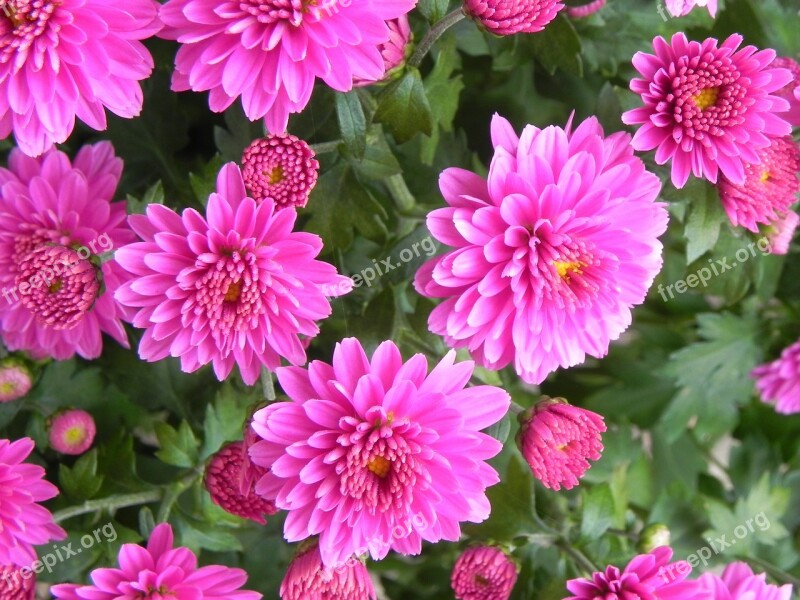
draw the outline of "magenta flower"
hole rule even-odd
[[[376,592],[366,567],[359,559],[353,558],[335,569],[323,567],[318,545],[315,541],[301,548],[291,563],[281,584],[280,591],[281,600],[376,600]]]
[[[756,385],[763,401],[774,403],[776,412],[784,414],[792,414],[800,412],[800,340],[783,350],[780,357],[774,361],[759,366],[752,371],[751,375],[756,381]]]
[[[18,566],[6,566],[0,565],[0,600],[35,600],[36,582],[35,574],[26,565],[26,570],[22,571]]]
[[[22,363],[13,359],[5,359],[0,364],[0,403],[5,403],[20,399],[26,395],[30,390],[32,386],[32,379],[31,374],[27,367]]]
[[[57,487],[45,480],[45,470],[39,466],[23,462],[34,449],[34,442],[28,437],[12,442],[7,439],[0,439],[0,566],[16,565],[22,567],[29,567],[38,559],[33,546],[44,544],[50,541],[64,539],[67,533],[53,521],[52,513],[38,503],[54,498],[59,492]]]
[[[776,95],[783,98],[789,102],[790,108],[788,112],[780,115],[793,126],[800,126],[800,64],[792,58],[786,57],[778,57],[772,62],[772,67],[779,68],[784,68],[790,71],[792,75],[792,80],[785,86],[776,92]]]
[[[48,428],[49,445],[58,452],[69,455],[80,455],[88,451],[94,440],[96,433],[96,427],[93,417],[84,410],[73,409],[56,414],[52,419]]]
[[[737,184],[731,181],[723,174],[718,184],[718,189],[723,206],[733,226],[741,226],[757,234],[759,224],[769,225],[779,220],[780,216],[788,212],[797,199],[797,195],[800,190],[800,180],[797,175],[800,171],[800,146],[790,137],[771,139],[769,145],[758,151],[758,163],[745,165],[745,181]]]
[[[570,489],[578,484],[580,479],[590,467],[589,460],[598,461],[603,450],[602,435],[606,428],[602,417],[596,413],[568,404],[564,398],[545,398],[519,417],[521,427],[517,437],[518,446],[537,479],[546,487],[557,490],[563,487]]]
[[[349,338],[336,345],[332,365],[314,360],[307,369],[288,367],[276,370],[279,382],[292,402],[277,402],[255,413],[253,427],[263,440],[251,448],[251,458],[270,471],[257,484],[257,493],[274,500],[278,507],[289,511],[284,528],[285,538],[292,543],[319,534],[322,562],[329,567],[340,565],[354,555],[369,552],[374,559],[384,558],[390,549],[403,554],[419,554],[422,541],[459,540],[461,521],[481,522],[489,516],[490,506],[484,490],[499,480],[496,472],[485,461],[500,452],[501,443],[479,431],[501,420],[511,403],[507,392],[492,386],[466,387],[473,370],[473,362],[454,363],[456,352],[451,352],[428,374],[426,357],[417,354],[404,364],[396,344],[384,341],[369,360],[357,339]]]
[[[272,133],[285,133],[290,113],[300,113],[308,103],[316,78],[335,90],[345,92],[353,88],[353,78],[380,80],[384,73],[384,62],[379,48],[390,39],[390,30],[386,22],[406,14],[415,6],[417,0],[360,0],[356,2],[339,2],[335,0],[308,2],[281,0],[247,0],[222,4],[208,0],[170,0],[161,8],[161,17],[166,26],[161,36],[180,42],[172,86],[173,90],[210,91],[209,104],[213,111],[222,112],[240,96],[246,116],[252,121],[265,117],[267,130]]]
[[[276,134],[253,141],[244,151],[242,159],[242,175],[247,189],[256,202],[260,202],[269,197],[275,202],[276,210],[291,206],[300,208],[306,206],[310,194],[317,182],[319,169],[319,165],[314,152],[306,142],[290,134]]]
[[[584,122],[573,132],[552,126],[541,130],[529,124],[518,138],[507,120],[495,115],[491,126],[495,153],[487,181],[471,172],[453,168],[443,171],[439,186],[449,206],[432,211],[426,222],[435,239],[455,249],[426,263],[417,273],[414,286],[424,296],[445,299],[431,314],[427,325],[454,348],[467,348],[480,365],[497,370],[513,362],[517,373],[527,382],[540,383],[553,370],[584,362],[586,354],[602,358],[610,345],[631,323],[631,307],[642,302],[662,264],[659,237],[666,229],[668,217],[663,205],[655,202],[661,187],[658,177],[646,171],[642,161],[634,156],[629,136],[621,132],[605,138],[595,117]]]
[[[240,488],[243,466],[243,442],[233,442],[226,445],[211,457],[205,469],[204,484],[211,497],[212,501],[229,513],[262,524],[266,524],[265,516],[274,515],[277,511],[273,502],[259,496],[255,493],[254,486],[255,481],[251,480],[250,487],[243,493]],[[265,470],[253,465],[258,471],[257,477],[263,476]]]
[[[4,0],[0,24],[0,137],[6,137],[13,131],[19,146],[26,155],[39,156],[55,144],[64,142],[72,132],[76,117],[94,129],[103,130],[107,127],[104,108],[119,116],[129,118],[139,115],[142,107],[142,92],[139,82],[149,76],[153,68],[152,56],[140,41],[154,35],[161,26],[157,18],[158,4],[152,0],[127,0],[122,4],[115,0]]]
[[[740,562],[728,564],[721,577],[710,573],[703,574],[698,580],[698,584],[710,593],[710,600],[791,600],[793,587],[788,584],[780,587],[766,583],[766,575],[763,573],[755,575],[752,570],[746,563]]]
[[[673,552],[671,548],[665,546],[657,548],[650,553],[636,556],[623,571],[613,566],[608,566],[604,572],[595,572],[591,580],[581,578],[567,581],[567,589],[572,595],[563,600],[625,600],[636,598],[643,600],[709,600],[707,592],[697,581],[685,580],[691,570],[691,566],[685,561],[669,562]]]
[[[247,573],[240,569],[234,569],[219,565],[211,565],[198,568],[196,555],[186,547],[174,547],[174,536],[170,524],[159,524],[154,529],[146,547],[129,543],[123,545],[119,553],[119,568],[97,568],[91,573],[92,585],[63,584],[53,586],[50,591],[55,598],[67,600],[136,600],[140,599],[213,600],[261,600],[262,594],[256,592],[239,590],[247,581]]]
[[[399,69],[403,65],[410,50],[413,37],[408,18],[405,14],[398,18],[391,20],[386,23],[390,31],[389,39],[379,47],[384,63],[385,74],[380,81],[385,81],[391,78]],[[355,77],[354,80],[354,87],[363,87],[377,82],[373,80],[366,80]]]
[[[586,4],[577,6],[566,6],[566,14],[572,18],[585,18],[597,12],[607,4],[607,0],[594,0]]]
[[[563,0],[464,0],[463,8],[465,13],[496,35],[511,35],[519,33],[533,33],[541,31],[556,18],[558,12],[564,8]]]
[[[347,292],[349,279],[337,275],[333,266],[315,259],[323,247],[318,235],[292,231],[297,215],[293,208],[275,212],[275,204],[268,199],[259,204],[247,196],[241,171],[231,162],[218,173],[217,192],[210,195],[205,217],[192,208],[179,215],[161,204],[148,205],[146,215],[131,215],[130,224],[144,241],[128,245],[117,252],[117,261],[134,276],[116,291],[116,298],[124,305],[137,309],[132,325],[146,330],[139,347],[140,358],[152,362],[171,356],[180,357],[183,371],[192,372],[211,362],[220,381],[228,377],[236,363],[245,382],[251,386],[258,379],[262,366],[274,371],[283,356],[293,364],[305,364],[307,355],[297,335],[315,336],[319,331],[316,321],[330,315],[331,307],[321,287]]]
[[[633,58],[633,65],[644,78],[631,80],[630,89],[641,96],[645,106],[624,113],[622,119],[627,125],[641,124],[632,141],[633,147],[641,151],[656,149],[655,160],[660,165],[672,160],[671,179],[676,187],[683,188],[690,173],[716,183],[720,171],[735,184],[745,180],[745,163],[758,163],[758,150],[770,144],[769,138],[786,136],[791,133],[791,127],[777,112],[788,110],[788,102],[774,94],[790,81],[792,75],[785,69],[772,68],[775,50],[758,51],[753,45],[739,49],[743,39],[739,34],[732,35],[719,47],[717,39],[709,38],[702,42],[689,42],[684,33],[676,33],[670,43],[660,36],[654,39],[655,55],[638,52]]]
[[[502,549],[492,546],[473,546],[464,551],[456,561],[451,576],[451,586],[454,591],[457,600],[507,600],[510,596],[517,579],[518,571],[517,565]]]
[[[766,233],[770,246],[770,253],[778,255],[787,254],[798,225],[800,225],[800,216],[793,211],[788,211],[786,214],[782,215],[766,229]]]
[[[665,0],[667,9],[673,17],[679,17],[687,15],[696,7],[706,7],[710,14],[715,19],[718,8],[718,0]]]
[[[113,294],[126,275],[113,259],[99,265],[99,256],[134,240],[135,236],[125,222],[126,210],[125,202],[111,202],[122,171],[122,161],[115,156],[111,143],[103,142],[81,148],[72,164],[64,153],[54,150],[35,160],[14,149],[9,157],[9,169],[0,168],[0,287],[3,299],[0,303],[0,331],[9,349],[27,351],[36,358],[52,357],[64,361],[76,353],[87,359],[97,358],[102,352],[102,333],[107,333],[123,346],[128,347],[127,335],[122,324],[126,311],[114,301]]]

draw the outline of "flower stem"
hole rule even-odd
[[[272,377],[272,373],[264,367],[261,373],[261,380],[263,391],[263,396],[265,401],[270,402],[274,402],[276,398],[274,386]]]
[[[337,151],[338,147],[342,143],[341,139],[329,142],[324,142],[310,145],[313,152],[317,155]]]
[[[509,411],[514,415],[519,415],[523,413],[526,409],[522,406],[512,400],[510,406]]]
[[[116,495],[105,498],[94,500],[89,500],[80,505],[74,506],[54,513],[53,518],[57,524],[73,517],[103,510],[113,511],[122,508],[152,503],[161,499],[164,493],[163,489],[155,489],[147,491],[129,494]]]
[[[570,544],[567,540],[562,539],[556,542],[556,544],[563,552],[569,556],[585,571],[587,575],[591,576],[591,574],[600,570],[588,557],[579,550]]]
[[[419,67],[423,60],[434,44],[449,28],[465,18],[465,14],[461,8],[458,8],[444,16],[443,18],[434,24],[417,46],[413,54],[407,64],[412,67]]]
[[[157,523],[162,523],[167,521],[171,512],[173,506],[183,492],[194,484],[196,480],[204,475],[204,469],[197,469],[192,471],[182,479],[176,482],[165,489],[163,494],[163,498],[158,510],[157,519]]]

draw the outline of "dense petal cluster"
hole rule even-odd
[[[106,109],[119,116],[130,118],[140,114],[143,98],[140,81],[148,77],[153,69],[152,57],[141,41],[155,34],[161,26],[157,17],[159,5],[153,0],[125,0],[124,5],[115,0],[4,0],[0,20],[0,137],[6,137],[13,131],[21,151],[31,156],[38,156],[56,144],[66,141],[73,129],[76,117],[94,129],[106,129]]]
[[[55,524],[51,513],[39,504],[58,495],[58,488],[44,479],[45,472],[42,467],[24,462],[34,448],[34,442],[29,437],[12,442],[7,439],[0,439],[0,565],[14,565],[22,567],[30,567],[37,557],[33,546],[44,544],[52,540],[60,540],[66,538],[66,533],[62,528]]]
[[[583,5],[575,6],[566,6],[566,14],[572,18],[585,18],[597,12],[605,6],[608,0],[593,0],[593,1]]]
[[[36,578],[34,573],[29,569],[22,571],[18,566],[0,565],[0,600],[34,600],[35,596]]]
[[[774,361],[759,366],[751,372],[756,381],[756,385],[763,401],[774,403],[776,412],[787,414],[792,414],[800,412],[800,340],[783,350],[780,357]]]
[[[463,6],[465,13],[496,35],[511,35],[519,33],[533,33],[538,32],[555,19],[558,13],[565,6],[561,0],[464,0]]]
[[[69,455],[80,455],[84,453],[92,446],[96,433],[96,425],[92,415],[83,410],[71,409],[57,414],[52,418],[48,430],[49,445],[58,452]]]
[[[233,442],[226,445],[211,457],[205,469],[204,484],[214,502],[229,513],[262,524],[266,524],[265,515],[270,516],[277,512],[274,503],[257,495],[254,489],[255,479],[251,479],[250,486],[243,492],[241,488],[242,474],[244,467],[243,442]],[[256,470],[255,477],[260,478],[266,471],[254,464]]]
[[[457,600],[507,600],[510,596],[517,579],[518,571],[517,565],[502,549],[492,546],[474,546],[466,550],[460,555],[455,564],[451,576],[451,585]]]
[[[789,70],[792,75],[792,80],[785,86],[777,91],[776,95],[783,98],[789,102],[790,107],[788,112],[780,115],[794,126],[800,126],[800,64],[792,58],[786,57],[778,57],[773,61],[772,66],[776,68],[783,68]]]
[[[334,569],[323,567],[317,542],[312,542],[300,549],[290,565],[280,587],[280,596],[282,600],[376,600],[377,596],[375,589],[366,567],[359,559],[353,558]]]
[[[276,210],[287,207],[304,207],[307,203],[310,194],[317,182],[319,165],[314,152],[306,142],[290,134],[276,134],[255,140],[245,149],[242,159],[242,173],[246,188],[258,203],[269,197],[275,202]]]
[[[170,0],[161,8],[161,18],[166,26],[161,36],[180,42],[172,86],[174,90],[210,91],[209,104],[213,111],[222,112],[240,96],[245,113],[251,121],[265,117],[268,132],[285,133],[290,113],[301,112],[308,103],[316,79],[320,79],[336,91],[352,90],[354,78],[376,81],[384,76],[384,61],[379,48],[390,39],[391,30],[386,22],[407,14],[416,5],[416,0],[359,0],[355,2],[288,0],[247,0],[223,3],[207,0]]]
[[[715,183],[720,172],[736,184],[745,181],[745,164],[759,162],[758,150],[769,145],[771,137],[788,136],[792,126],[778,114],[789,109],[788,101],[774,94],[791,80],[789,70],[772,67],[775,50],[758,50],[752,46],[740,47],[744,38],[736,33],[719,45],[717,39],[709,38],[702,42],[688,41],[684,33],[676,33],[669,42],[659,36],[653,42],[655,54],[639,52],[633,56],[633,65],[642,76],[631,81],[631,90],[640,95],[645,105],[623,113],[623,121],[628,125],[641,124],[632,141],[634,149],[643,151],[656,149],[655,160],[660,165],[672,160],[671,175],[673,185],[682,189],[691,173]]]
[[[706,7],[712,17],[715,17],[718,9],[718,0],[665,0],[668,12],[674,17],[679,17],[687,15],[696,7]]]
[[[174,547],[173,531],[169,524],[159,524],[154,529],[146,547],[133,544],[123,544],[119,554],[119,568],[98,568],[91,573],[92,585],[62,584],[51,587],[51,592],[55,598],[65,600],[102,600],[137,599],[158,600],[172,598],[183,600],[260,600],[263,594],[239,589],[246,583],[247,575],[245,571],[218,565],[211,565],[198,568],[197,558],[192,551],[184,547]]]
[[[766,228],[766,233],[770,246],[770,253],[778,255],[787,254],[789,250],[792,240],[800,222],[800,217],[795,211],[789,211],[784,215],[780,216],[778,220],[774,222]]]
[[[602,417],[595,413],[569,404],[562,398],[545,398],[520,416],[521,427],[516,439],[521,451],[536,477],[546,487],[557,490],[563,487],[570,489],[578,484],[580,479],[590,467],[589,460],[595,461],[600,459],[603,450],[602,435],[606,428]]]
[[[64,153],[54,150],[35,160],[16,149],[11,152],[8,169],[0,168],[0,288],[3,298],[0,302],[0,332],[9,349],[28,351],[35,358],[52,357],[59,360],[68,359],[76,353],[87,359],[97,358],[102,350],[102,333],[108,334],[126,348],[129,343],[121,320],[128,315],[112,296],[126,275],[112,258],[99,266],[98,256],[134,240],[135,236],[126,223],[126,203],[112,201],[122,170],[122,161],[116,157],[110,143],[103,142],[81,148],[72,163]]]
[[[793,586],[788,584],[780,587],[766,583],[766,575],[763,573],[756,575],[746,563],[740,562],[728,564],[721,577],[711,573],[705,573],[698,580],[699,585],[710,593],[710,600],[791,600],[792,596]]]
[[[608,566],[604,571],[594,573],[592,579],[574,579],[567,582],[567,589],[572,595],[564,600],[626,600],[634,598],[645,600],[708,600],[708,594],[698,582],[685,579],[691,571],[691,566],[685,561],[669,562],[673,552],[670,547],[658,547],[650,553],[637,556],[622,571],[614,566]]]
[[[407,15],[404,15],[398,18],[388,21],[387,24],[390,30],[390,36],[387,42],[381,44],[379,48],[384,62],[385,74],[381,81],[384,81],[392,77],[394,73],[404,62],[411,47],[411,43],[413,36]],[[354,87],[362,87],[376,82],[374,81],[366,80],[354,78]]]
[[[4,403],[13,401],[23,397],[29,392],[32,386],[32,379],[31,374],[25,365],[12,359],[6,359],[0,365],[0,403]]]
[[[718,189],[723,206],[733,226],[741,226],[757,234],[759,224],[770,225],[786,214],[797,200],[797,195],[800,190],[800,146],[790,137],[772,139],[769,145],[758,151],[758,163],[745,165],[745,180],[740,183],[734,183],[723,174],[718,184]]]
[[[496,115],[491,125],[495,152],[487,181],[473,172],[452,168],[442,172],[439,188],[449,206],[432,211],[426,222],[435,239],[455,249],[426,263],[416,274],[415,287],[424,296],[446,299],[429,315],[429,328],[454,348],[467,348],[481,365],[497,370],[513,362],[518,374],[527,382],[540,383],[553,370],[582,363],[587,354],[602,358],[610,345],[631,323],[631,308],[642,302],[662,264],[659,236],[666,230],[668,217],[663,205],[655,202],[662,184],[633,153],[628,134],[618,133],[605,138],[596,118],[587,119],[573,132],[552,126],[541,130],[529,124],[518,138],[507,120]]]
[[[145,215],[132,215],[129,223],[144,241],[128,245],[117,252],[117,260],[134,278],[117,289],[116,298],[123,304],[137,310],[132,325],[146,330],[139,346],[140,358],[155,362],[169,356],[180,357],[183,371],[192,372],[211,362],[218,378],[223,381],[237,364],[246,383],[254,384],[263,366],[273,371],[284,357],[293,364],[304,364],[307,358],[298,334],[314,337],[319,331],[316,321],[330,315],[331,307],[322,290],[349,291],[352,281],[336,274],[335,267],[315,259],[322,249],[321,239],[314,234],[292,231],[298,214],[291,208],[275,212],[275,203],[269,198],[259,204],[248,197],[239,167],[232,163],[222,167],[217,180],[217,192],[210,195],[205,217],[193,209],[185,209],[181,215],[162,205],[149,205]]]
[[[500,452],[500,442],[479,431],[497,422],[509,410],[509,394],[493,386],[466,387],[474,368],[473,362],[455,363],[455,352],[451,352],[428,374],[427,359],[419,353],[404,363],[396,344],[384,341],[369,360],[358,340],[349,338],[336,345],[332,365],[317,360],[310,363],[307,370],[291,366],[277,370],[278,380],[291,401],[274,403],[255,413],[253,427],[262,439],[250,449],[253,461],[271,470],[257,483],[257,493],[274,499],[278,507],[289,511],[284,527],[285,538],[292,543],[319,534],[322,562],[329,567],[341,565],[353,556],[368,552],[377,560],[386,556],[390,549],[403,554],[419,554],[422,541],[459,540],[462,521],[481,522],[489,516],[490,506],[484,490],[499,481],[497,473],[485,461]]]

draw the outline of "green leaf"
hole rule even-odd
[[[588,539],[595,539],[601,536],[614,524],[615,516],[615,502],[610,486],[604,483],[592,487],[585,491],[581,527],[581,535]]]
[[[240,392],[235,392],[232,385],[226,382],[218,393],[214,403],[207,405],[203,431],[204,439],[200,459],[204,460],[221,448],[224,443],[242,439],[244,422],[247,417],[248,405],[254,403],[259,399],[257,392],[249,396]]]
[[[358,175],[366,181],[371,180],[382,180],[397,174],[402,173],[402,169],[397,159],[388,144],[382,130],[381,125],[372,127],[368,136],[366,149],[361,160],[357,160],[353,157],[347,156],[348,161]]]
[[[357,92],[352,91],[344,94],[336,94],[336,108],[340,132],[346,146],[355,157],[359,159],[363,157],[366,149],[366,118]]]
[[[102,474],[98,475],[97,471],[98,463],[97,449],[93,449],[79,458],[71,468],[62,463],[59,469],[59,479],[60,487],[65,494],[71,498],[78,501],[86,500],[95,496],[101,488],[104,478]]]
[[[552,74],[558,69],[580,76],[583,70],[581,56],[581,41],[573,25],[568,18],[561,14],[542,31],[532,35],[529,41],[535,56],[542,66]]]
[[[425,92],[430,104],[433,116],[436,122],[443,130],[448,132],[452,131],[453,120],[458,109],[460,93],[465,88],[462,76],[452,77],[453,71],[458,67],[459,57],[456,47],[456,38],[450,35],[438,43],[439,50],[434,67],[424,81]]]
[[[184,468],[194,467],[198,462],[198,453],[199,443],[187,422],[183,420],[177,430],[165,423],[156,423],[155,430],[160,446],[160,450],[156,452],[156,456],[162,461],[168,464]]]
[[[431,107],[424,88],[419,70],[413,67],[407,67],[405,73],[398,79],[392,82],[381,91],[378,97],[378,107],[374,116],[377,122],[384,123],[395,138],[401,144],[411,139],[418,133],[429,135],[433,132],[434,118]]]
[[[687,264],[690,264],[715,246],[719,237],[721,225],[725,219],[725,215],[715,188],[709,184],[702,182],[691,188],[697,191],[697,196],[692,198],[690,204],[691,208],[687,220],[685,228],[687,260]]]
[[[419,0],[418,7],[420,11],[430,22],[434,23],[441,19],[446,14],[450,1],[448,0]]]

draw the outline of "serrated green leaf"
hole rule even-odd
[[[59,479],[60,487],[67,496],[78,501],[86,500],[94,497],[102,487],[104,476],[97,473],[98,459],[97,450],[93,449],[79,458],[71,468],[62,463],[59,468]]]
[[[399,144],[408,141],[418,133],[431,134],[434,126],[434,119],[431,107],[427,97],[419,70],[412,67],[407,67],[404,74],[398,79],[392,82],[381,91],[378,97],[378,107],[374,116],[376,121],[385,124]]]
[[[155,430],[160,446],[160,450],[156,452],[156,456],[162,461],[170,465],[187,468],[195,466],[199,461],[198,453],[199,443],[187,421],[182,421],[177,430],[165,423],[159,423],[155,424]]]
[[[725,218],[715,187],[705,183],[700,187],[701,195],[690,199],[690,209],[685,228],[687,260],[688,265],[713,248],[719,238],[720,228]]]
[[[615,505],[613,496],[609,485],[604,483],[590,488],[583,493],[584,499],[581,526],[581,535],[587,539],[596,539],[603,535],[614,523],[615,515]]]
[[[366,118],[358,94],[354,91],[336,94],[336,108],[340,132],[343,140],[349,151],[358,159],[363,158],[366,148]]]

